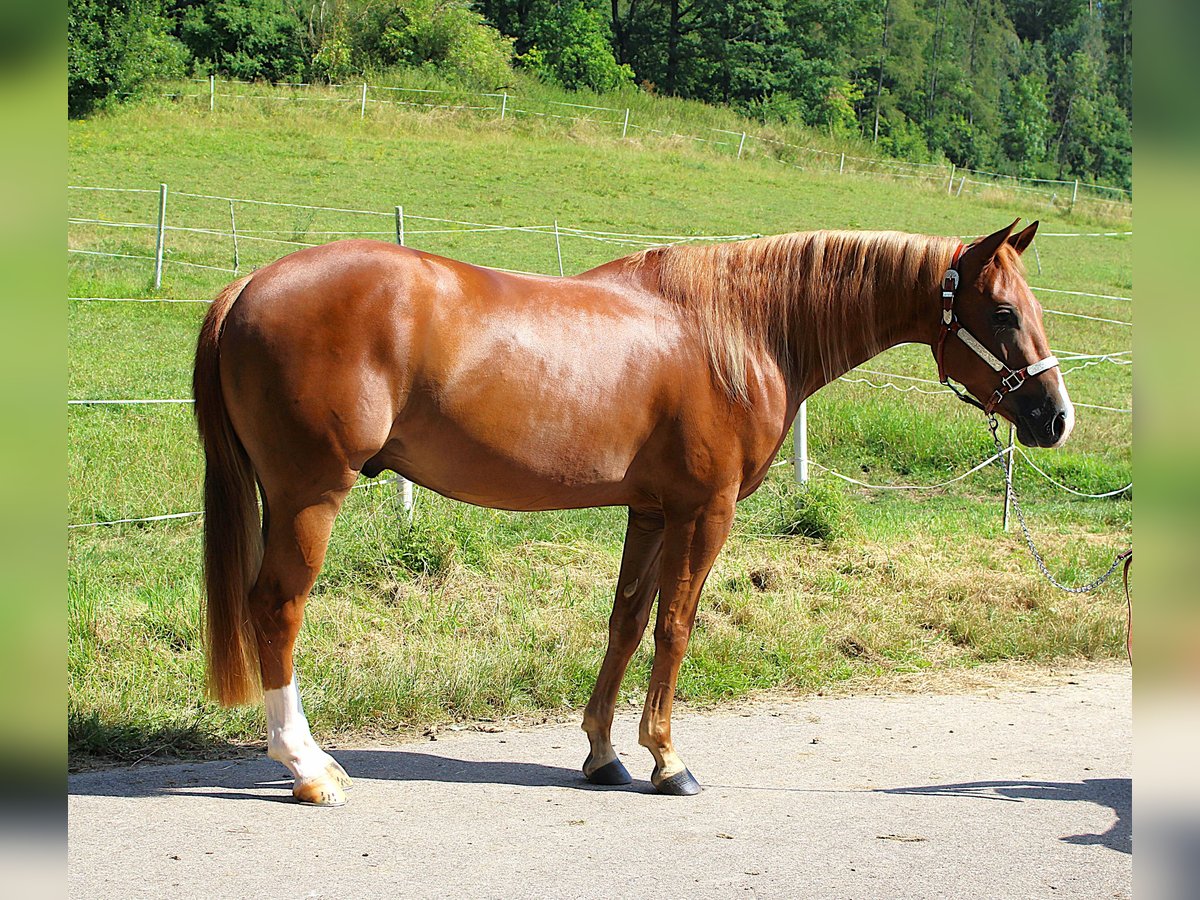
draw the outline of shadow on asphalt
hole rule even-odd
[[[1114,824],[1103,834],[1080,834],[1060,838],[1067,843],[1086,845],[1098,844],[1123,853],[1132,854],[1131,818],[1132,796],[1132,781],[1128,778],[1086,779],[1081,782],[1015,781],[984,781],[956,784],[880,789],[878,793],[939,797],[961,797],[1012,802],[1028,800],[1077,801],[1089,802],[1112,809],[1116,816]]]
[[[90,773],[72,776],[67,783],[69,795],[139,797],[162,796],[187,796],[291,802],[291,779],[281,765],[264,758],[255,760],[239,760]],[[339,750],[334,755],[354,779],[393,781],[422,781],[452,783],[503,784],[526,787],[570,788],[590,791],[621,790],[653,794],[654,790],[650,782],[635,779],[632,785],[613,788],[589,784],[580,770],[525,762],[463,760],[429,753],[414,753],[401,750]]]

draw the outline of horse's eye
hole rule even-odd
[[[992,314],[993,323],[997,329],[1017,329],[1019,321],[1015,311],[1009,308],[999,308]]]

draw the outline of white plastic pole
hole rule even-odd
[[[952,162],[952,167],[947,190],[949,196],[952,192],[955,178],[956,168],[956,164]]]
[[[1036,240],[1030,243],[1034,251],[1038,274],[1041,275],[1042,273],[1042,266],[1040,260],[1040,255],[1038,248],[1036,244]]]
[[[630,110],[628,107],[625,111],[625,113],[623,126],[621,138],[624,139],[626,138],[628,127],[630,115]]]
[[[844,174],[845,153],[842,151],[841,155],[839,167],[839,175]]]
[[[1077,198],[1079,184],[1079,180],[1077,178],[1074,182],[1071,204],[1073,208],[1074,204],[1075,205]]]
[[[558,265],[560,277],[565,275],[564,270],[561,249],[561,244],[557,218],[554,221],[554,230],[556,245],[556,249]]]
[[[231,221],[231,230],[233,242],[233,249],[234,271],[235,275],[238,274],[240,266],[239,249],[236,229],[235,206],[235,200],[229,199],[229,206]]]
[[[210,113],[215,109],[215,75],[210,74],[209,83],[210,81]]]
[[[161,183],[160,189],[158,227],[155,256],[155,275],[154,286],[156,290],[161,287],[164,249],[165,243],[165,221],[168,189],[166,183]]]
[[[414,502],[414,490],[413,483],[401,475],[397,474],[396,485],[401,499],[401,503],[407,517],[411,521],[413,516]],[[405,236],[403,207],[397,204],[395,211],[396,238],[398,245],[405,246]]]
[[[746,138],[746,133],[742,132],[738,150],[737,157],[739,160],[742,156],[742,152]]]
[[[964,174],[961,179],[959,185],[958,189],[955,195],[956,197],[961,195],[967,179],[967,175]]]
[[[397,484],[401,497],[402,506],[406,514],[407,518],[411,521],[413,517],[414,501],[414,486],[412,482],[402,476],[397,475]]]
[[[363,83],[362,87],[360,119],[365,118],[365,111],[367,99],[367,95],[368,87],[367,83]]]
[[[809,481],[809,468],[807,426],[807,405],[806,401],[800,404],[793,430],[794,448],[795,478],[798,483],[805,484]]]
[[[506,92],[502,94],[502,102],[500,120],[504,122],[506,115],[507,100],[508,96]]]

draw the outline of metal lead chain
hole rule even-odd
[[[1047,581],[1057,588],[1067,593],[1078,594],[1090,593],[1106,583],[1120,566],[1131,554],[1131,550],[1117,554],[1109,568],[1102,574],[1093,580],[1081,586],[1075,587],[1064,585],[1050,572],[1035,544],[1012,485],[1011,469],[1006,465],[1003,457],[1004,449],[998,435],[998,421],[992,414],[988,419],[988,424],[997,452],[997,463],[1004,473],[1006,492],[1015,512],[1029,550],[1037,566]]]

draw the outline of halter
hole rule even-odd
[[[960,283],[960,276],[957,266],[966,247],[960,243],[943,278],[942,285],[942,319],[936,351],[939,381],[949,387],[962,400],[977,406],[990,416],[1007,394],[1020,388],[1027,379],[1059,365],[1059,361],[1052,355],[1017,370],[1012,369],[992,353],[966,329],[958,319],[953,306]],[[953,385],[950,381],[945,369],[944,358],[944,346],[947,335],[953,333],[1000,376],[1000,384],[985,406]]]

